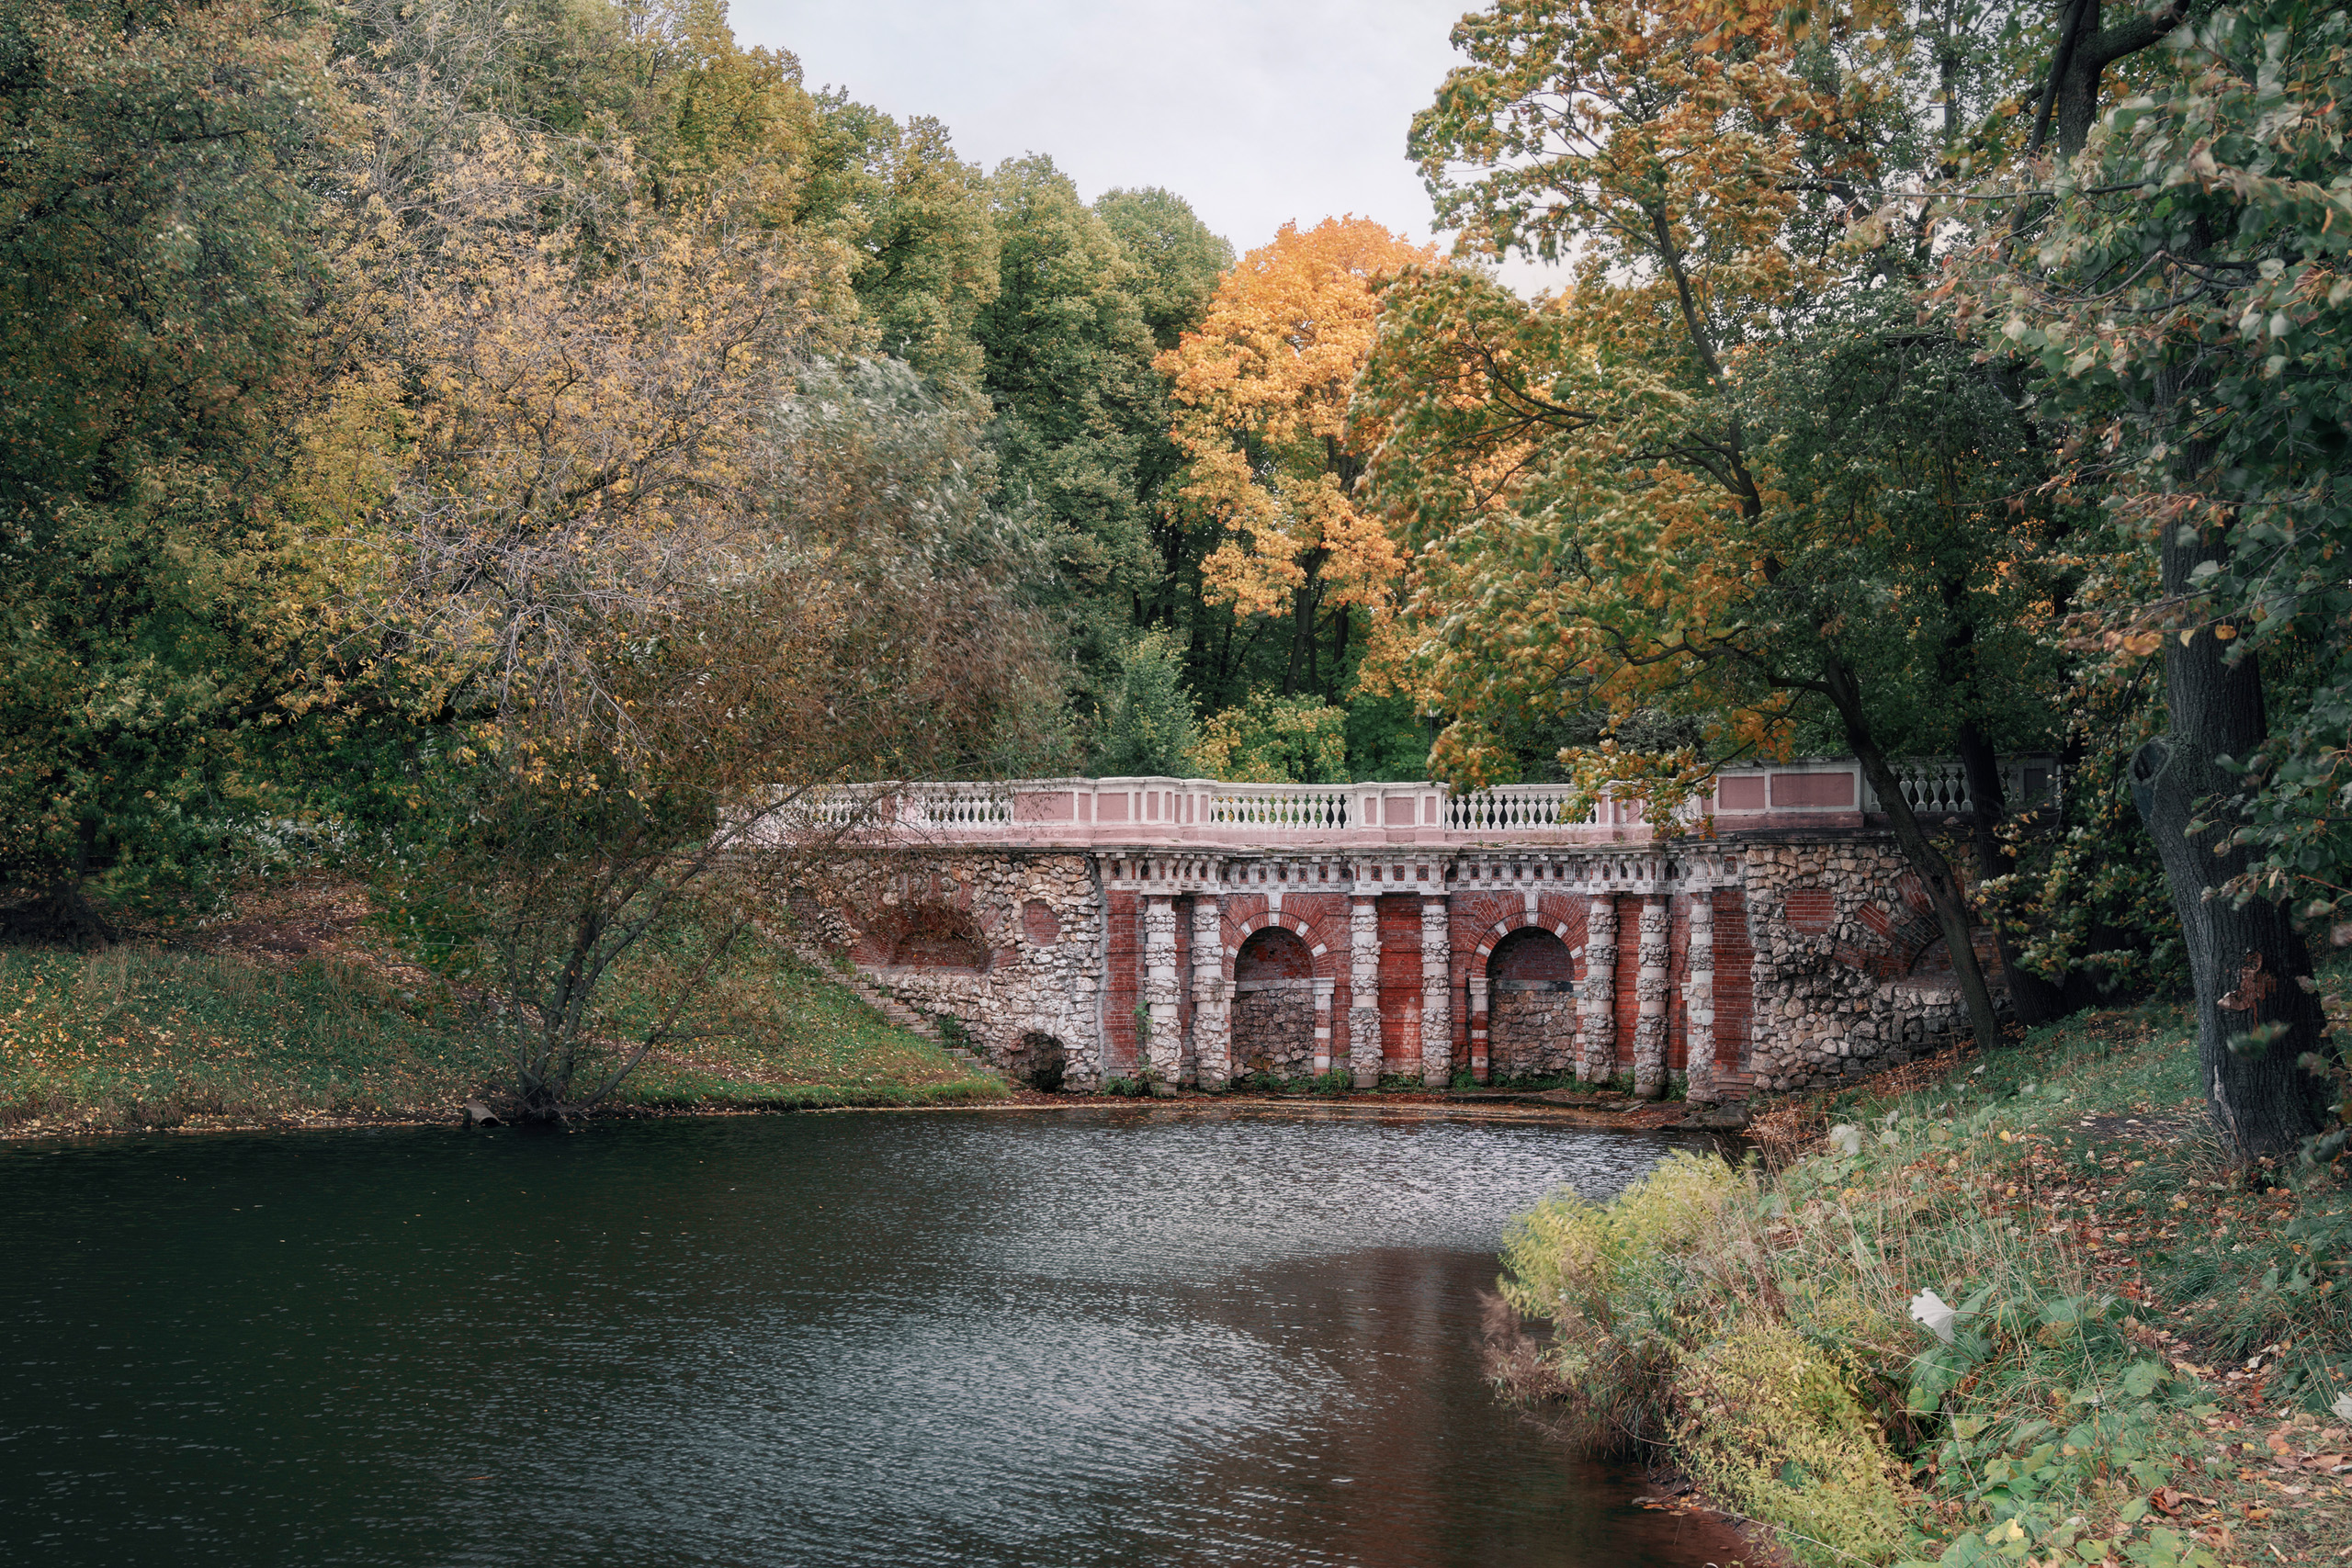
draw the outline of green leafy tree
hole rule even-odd
[[[1182,776],[1186,771],[1198,739],[1193,699],[1184,682],[1184,649],[1175,637],[1163,630],[1139,633],[1117,655],[1117,680],[1106,692],[1097,728],[1092,764],[1099,776]]]
[[[1782,745],[1810,712],[1858,757],[1937,915],[1980,1043],[1998,1038],[1992,995],[1972,949],[1973,910],[1960,877],[1905,802],[1892,764],[1898,751],[2018,714],[2026,627],[2051,614],[2050,584],[2031,568],[2049,520],[2014,506],[2038,476],[2014,409],[1944,333],[1915,326],[1908,276],[1918,254],[1853,221],[1918,169],[1928,149],[1912,39],[1893,10],[1862,6],[1815,11],[1797,31],[1777,6],[1600,4],[1498,7],[1464,17],[1454,37],[1469,57],[1415,122],[1412,144],[1445,218],[1483,246],[1571,259],[1571,289],[1530,307],[1467,267],[1419,275],[1391,289],[1357,416],[1385,433],[1373,464],[1375,492],[1415,556],[1412,597],[1395,644],[1401,681],[1456,720],[1439,739],[1432,766],[1470,783],[1515,766],[1507,733],[1597,705],[1618,728],[1661,709],[1708,721],[1707,748],[1637,757],[1613,735],[1567,762],[1589,786],[1642,790],[1662,808],[1723,755]]]
[[[1133,288],[1141,314],[1159,350],[1174,347],[1183,333],[1200,324],[1221,275],[1235,264],[1231,243],[1211,231],[1182,197],[1159,186],[1108,190],[1092,207],[1118,240],[1136,276]]]
[[[1138,275],[1110,225],[1081,203],[1071,182],[1043,155],[1004,162],[989,180],[1001,269],[998,294],[979,313],[975,331],[986,356],[986,386],[996,412],[990,438],[1009,492],[1035,505],[1059,558],[1063,597],[1079,655],[1096,681],[1105,680],[1139,607],[1158,593],[1161,568],[1150,536],[1142,474],[1143,457],[1169,425],[1164,386],[1151,367],[1152,341],[1136,299]]]
[[[282,411],[307,378],[320,209],[315,193],[339,130],[322,14],[307,7],[185,0],[106,5],[36,0],[0,13],[0,879],[40,891],[9,923],[83,940],[108,928],[85,894],[93,876],[125,891],[192,874],[231,813],[255,799],[254,738],[282,715],[284,642],[300,633],[302,558],[271,497],[282,470]]]
[[[1192,761],[1204,776],[1240,782],[1322,784],[1346,782],[1348,711],[1309,696],[1287,695],[1261,688],[1242,705],[1216,714],[1204,726]]]
[[[929,117],[898,121],[834,93],[821,98],[812,171],[802,199],[801,218],[848,244],[855,256],[852,282],[878,350],[906,359],[947,394],[981,405],[987,361],[977,333],[979,315],[999,293],[1001,260],[987,178],[980,169],[956,157],[947,128]]]
[[[2352,66],[2352,17],[2337,6],[2256,0],[2222,7],[2177,34],[2161,76],[2093,121],[2098,75],[2124,41],[2146,47],[2180,21],[2178,6],[2159,7],[2109,39],[2088,10],[2095,50],[2052,62],[2061,162],[1983,188],[1981,243],[1956,268],[1950,292],[1960,322],[2030,368],[2039,404],[2071,428],[2074,479],[2103,495],[2121,548],[2105,599],[2105,643],[2125,671],[2161,653],[2166,726],[2132,756],[2132,791],[2162,860],[2186,942],[2209,1105],[2222,1135],[2242,1156],[2275,1153],[2320,1130],[2327,1116],[2329,1046],[2292,907],[2332,919],[2345,895],[2342,769],[2351,734],[2344,557],[2352,538],[2343,486],[2352,420],[2346,352],[2352,291],[2344,265],[2352,210],[2343,156]],[[2315,688],[2278,705],[2285,664],[2316,671]]]

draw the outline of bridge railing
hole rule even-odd
[[[1263,784],[1155,776],[1023,780],[988,784],[929,783],[871,786],[879,818],[912,837],[962,841],[990,840],[1043,845],[1145,842],[1343,847],[1390,843],[1611,842],[1649,839],[1641,802],[1604,798],[1579,807],[1573,790],[1562,784],[1510,785],[1459,794],[1428,782],[1313,785]],[[1851,758],[1728,766],[1677,815],[1686,828],[1712,817],[1718,831],[1861,827],[1884,808]],[[1896,764],[1899,784],[1915,813],[1945,819],[1972,810],[1964,773],[1952,759],[1923,759]],[[2005,804],[2010,811],[2058,802],[2062,779],[2054,757],[2029,756],[2003,760]]]

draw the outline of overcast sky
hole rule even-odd
[[[1269,242],[1279,225],[1351,212],[1374,219],[1419,243],[1430,240],[1431,204],[1403,149],[1412,113],[1428,105],[1453,62],[1447,34],[1468,0],[733,0],[729,17],[740,42],[794,51],[811,89],[831,85],[899,118],[930,114],[947,124],[961,155],[988,168],[1029,152],[1047,152],[1090,201],[1114,186],[1162,186],[1184,197],[1208,225],[1243,252]]]

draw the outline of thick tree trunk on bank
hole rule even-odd
[[[2081,152],[2098,116],[2099,85],[2106,67],[2157,43],[2184,19],[2188,11],[2187,0],[2172,0],[2150,12],[2128,8],[2125,17],[2113,27],[2102,27],[2103,0],[2067,0],[2060,13],[2060,28],[2038,113],[2030,136],[2030,152],[2039,153],[2054,121],[2060,155],[2067,159]]]
[[[2250,655],[2231,665],[2211,628],[2201,628],[2184,648],[2177,635],[2165,638],[2165,682],[2170,728],[2166,736],[2142,748],[2131,763],[2134,800],[2155,841],[2185,939],[2197,1009],[2200,1079],[2216,1127],[2239,1158],[2286,1152],[2325,1125],[2329,1098],[2326,1080],[2296,1066],[2304,1053],[2324,1053],[2324,1020],[2316,997],[2302,988],[2312,966],[2304,943],[2279,906],[2259,898],[2239,905],[2211,893],[2246,865],[2245,851],[2226,846],[2226,824],[2189,832],[2200,802],[2231,792],[2236,782],[2217,759],[2250,756],[2267,733],[2257,660]],[[2163,573],[2167,594],[2184,591],[2189,571],[2206,550],[2167,543]],[[2264,1046],[2232,1049],[2259,1025],[2284,1026],[2278,1037]]]
[[[1998,1020],[1992,996],[1973,945],[1971,911],[1948,863],[1920,827],[1864,717],[1859,687],[1851,671],[1834,657],[1825,660],[1824,684],[1843,722],[1849,743],[1881,804],[1898,845],[1927,894],[1950,954],[1967,1007],[1973,1037],[1980,1049],[1990,1050],[1998,1044]]]
[[[107,946],[118,939],[118,931],[84,892],[84,880],[79,874],[58,877],[40,896],[0,908],[0,939],[60,943],[81,949]]]

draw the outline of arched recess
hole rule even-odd
[[[1265,1074],[1281,1079],[1311,1076],[1316,1052],[1316,1025],[1314,954],[1296,931],[1271,924],[1248,936],[1235,955],[1231,1015],[1231,1057],[1236,1074]]]
[[[989,967],[989,947],[985,935],[969,912],[946,904],[928,903],[907,908],[898,919],[888,961],[890,965],[932,970],[979,972]]]
[[[1058,1037],[1037,1030],[1023,1033],[1006,1055],[1004,1067],[1009,1077],[1044,1092],[1056,1092],[1062,1087],[1068,1066],[1067,1050]]]
[[[1559,1077],[1573,1072],[1577,1025],[1573,964],[1566,943],[1550,929],[1531,926],[1518,929],[1498,941],[1485,961],[1488,992],[1488,1046],[1491,1081]]]
[[[1309,968],[1306,973],[1312,978],[1329,980],[1339,972],[1340,959],[1345,957],[1344,943],[1337,959],[1328,946],[1318,941],[1313,926],[1306,919],[1291,914],[1265,911],[1236,920],[1228,916],[1225,923],[1229,942],[1238,939],[1239,946],[1227,946],[1224,977],[1238,981],[1238,953],[1261,932],[1286,933],[1297,938],[1307,953]]]

